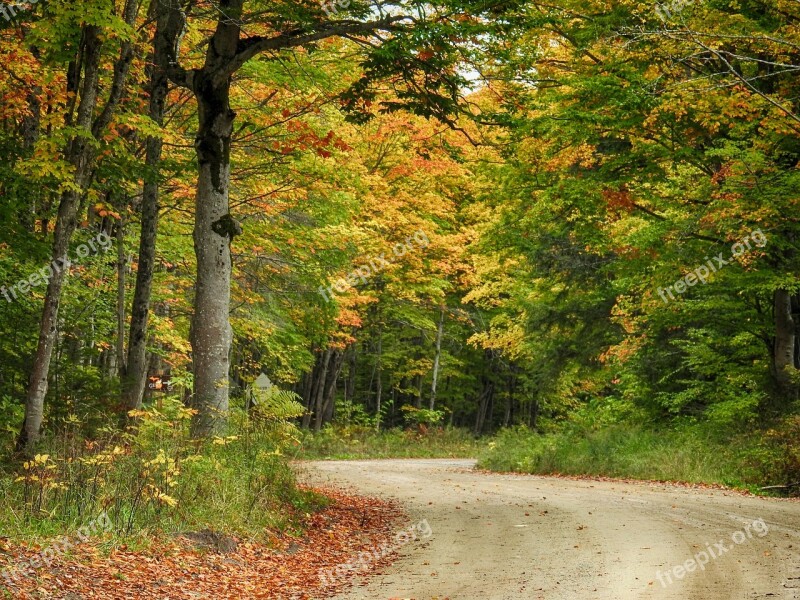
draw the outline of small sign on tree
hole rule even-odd
[[[149,391],[156,392],[162,392],[167,393],[172,391],[173,384],[169,375],[157,375],[153,376],[149,376],[147,386]]]

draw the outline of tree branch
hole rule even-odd
[[[333,23],[317,31],[307,32],[300,30],[271,37],[264,37],[260,36],[243,39],[239,43],[235,57],[228,62],[223,72],[215,74],[219,77],[229,77],[249,60],[263,52],[280,50],[300,46],[332,37],[340,37],[363,34],[368,34],[378,31],[390,31],[400,29],[396,23],[413,18],[407,15],[400,16],[388,16],[378,20],[365,22],[342,21]]]

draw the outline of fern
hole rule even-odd
[[[274,386],[267,390],[253,388],[249,390],[252,406],[250,411],[252,418],[273,422],[280,421],[288,421],[302,416],[305,412],[305,407],[300,403],[301,397],[292,391],[282,390]]]

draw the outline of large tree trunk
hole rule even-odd
[[[163,145],[161,137],[149,137],[146,142],[146,174],[143,190],[141,210],[141,228],[136,286],[132,303],[128,351],[123,383],[123,400],[128,410],[140,408],[146,384],[148,360],[146,354],[150,305],[156,254],[156,243],[159,213],[159,201],[160,167]],[[150,86],[149,117],[162,127],[165,114],[165,104],[169,89],[168,68],[177,61],[177,44],[185,25],[185,18],[177,0],[170,2],[163,0],[151,5],[151,18],[156,18],[156,29],[153,45],[153,59],[150,71]]]
[[[194,387],[194,407],[199,411],[193,422],[193,436],[207,437],[221,432],[225,425],[229,406],[229,356],[232,334],[229,318],[231,272],[232,268],[230,243],[239,230],[229,213],[230,145],[235,115],[229,106],[230,79],[215,84],[214,78],[198,73],[195,91],[198,99],[200,122],[196,143],[199,172],[196,196],[196,211],[194,233],[194,246],[197,259],[197,275],[191,340],[193,353]]]
[[[794,378],[796,374],[795,361],[795,346],[796,342],[795,323],[792,312],[791,294],[786,290],[775,290],[774,295],[775,337],[773,362],[775,375],[780,393],[790,400],[797,399],[798,391]]]
[[[199,411],[193,421],[192,434],[196,437],[208,437],[222,431],[226,425],[229,406],[229,374],[232,331],[229,319],[231,270],[231,242],[242,230],[229,213],[230,157],[231,139],[235,115],[230,106],[231,79],[238,48],[243,0],[228,0],[219,4],[225,17],[218,20],[215,32],[209,44],[203,68],[192,72],[188,78],[198,103],[199,125],[195,143],[198,163],[195,223],[193,235],[197,264],[194,311],[191,336],[194,378],[194,407]]]

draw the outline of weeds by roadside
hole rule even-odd
[[[5,499],[0,508],[1,537],[35,543],[76,530],[89,518],[101,513],[109,515],[108,537],[146,539],[154,535],[210,529],[258,538],[267,532],[300,530],[299,517],[326,504],[324,498],[296,486],[294,475],[282,453],[297,430],[283,419],[250,419],[242,412],[233,412],[230,435],[200,443],[189,438],[189,422],[192,413],[176,398],[163,400],[161,408],[152,407],[133,413],[135,424],[123,431],[108,427],[89,440],[81,436],[81,425],[76,418],[67,419],[58,435],[43,442],[40,453],[27,462],[11,463],[0,476],[0,494]]]
[[[304,433],[299,444],[292,453],[295,458],[312,460],[317,459],[413,458],[474,458],[485,445],[485,441],[476,439],[466,430],[450,428],[419,428],[411,430],[393,429],[377,432],[370,427],[354,426],[325,427],[321,432],[313,434],[309,432]]]
[[[599,430],[585,431],[577,429],[542,435],[525,427],[501,431],[480,455],[478,466],[489,470],[541,474],[583,475],[696,483],[719,484],[756,491],[771,480],[768,465],[774,461],[774,452],[748,437],[718,439],[708,432],[694,429],[655,431],[627,426],[611,426]]]

